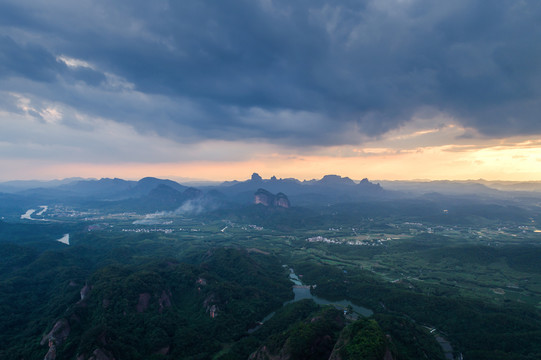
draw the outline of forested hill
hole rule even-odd
[[[88,359],[100,354],[110,359],[147,359],[160,354],[172,359],[189,358],[206,358],[220,350],[221,344],[233,341],[244,335],[249,328],[292,296],[290,283],[284,275],[284,270],[276,260],[268,255],[240,250],[220,248],[205,253],[203,263],[193,265],[171,260],[150,260],[137,264],[124,264],[116,262],[92,271],[92,265],[79,260],[77,252],[64,251],[44,253],[28,265],[12,272],[12,277],[1,282],[0,289],[4,295],[0,301],[2,308],[11,311],[2,311],[1,328],[4,346],[0,353],[1,359],[41,359],[49,351],[50,359],[54,351],[59,359]],[[9,289],[17,285],[18,292]]]

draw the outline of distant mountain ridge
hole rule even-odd
[[[348,177],[342,177],[338,175],[325,175],[322,179],[318,180],[313,180],[302,182],[305,184],[317,185],[330,186],[346,186],[355,185],[354,181]]]
[[[433,182],[388,182],[374,183],[365,178],[359,182],[339,175],[327,175],[318,180],[301,181],[291,178],[279,179],[274,176],[265,180],[255,172],[248,180],[231,182],[209,186],[188,187],[171,180],[146,177],[137,181],[114,178],[76,180],[53,187],[42,187],[11,193],[0,193],[0,219],[23,221],[47,220],[57,207],[56,213],[65,214],[64,210],[82,214],[86,212],[107,214],[118,213],[152,214],[163,212],[165,216],[206,213],[213,216],[222,216],[238,212],[247,218],[256,218],[265,222],[265,216],[284,217],[283,221],[292,226],[288,221],[292,214],[317,209],[348,209],[350,215],[360,211],[357,216],[368,216],[379,213],[405,213],[413,217],[445,217],[446,221],[457,221],[471,215],[489,218],[511,219],[522,218],[526,215],[521,209],[537,209],[541,200],[541,194],[533,192],[507,191],[496,190],[485,184],[470,182],[439,181]],[[271,205],[281,204],[279,208],[290,207],[285,211],[274,211],[253,205],[255,201],[254,195],[259,189],[263,189],[271,195],[260,194],[260,203]],[[50,210],[41,216],[38,209],[47,206]],[[22,216],[29,211],[34,211],[31,219]]]
[[[52,187],[42,187],[29,189],[19,192],[21,194],[38,196],[61,197],[74,197],[85,198],[90,197],[101,200],[119,200],[131,198],[139,198],[147,195],[154,189],[160,185],[165,185],[177,191],[182,192],[188,188],[171,180],[161,179],[150,177],[145,177],[138,181],[127,180],[116,178],[104,178],[97,180],[93,179],[89,180],[78,180]]]
[[[505,206],[510,199],[515,204],[526,202],[534,204],[539,195],[535,193],[502,191],[489,187],[489,183],[445,181],[419,182],[407,182],[403,181],[374,183],[365,178],[360,181],[338,175],[328,174],[319,179],[301,181],[293,178],[280,179],[274,176],[266,179],[255,173],[247,180],[230,182],[210,186],[188,187],[172,180],[146,177],[136,181],[116,178],[59,180],[59,185],[51,186],[55,183],[47,183],[47,187],[39,187],[8,194],[0,194],[0,215],[18,218],[30,208],[36,208],[42,205],[63,205],[81,209],[96,209],[108,212],[132,212],[145,214],[163,211],[168,212],[191,213],[209,212],[222,208],[233,208],[256,203],[254,196],[258,191],[259,202],[267,206],[289,208],[293,203],[295,207],[310,208],[316,206],[327,206],[352,203],[363,204],[371,203],[388,204],[415,199],[427,204],[439,204],[446,209],[452,209],[456,201],[466,201],[481,204],[488,203]],[[264,193],[259,189],[264,189],[268,194]]]
[[[15,192],[10,197],[2,196],[13,204],[20,203],[17,207],[12,206],[8,208],[23,210],[20,205],[33,199],[34,206],[58,204],[123,212],[174,211],[188,201],[197,203],[190,204],[189,209],[194,207],[202,211],[206,209],[216,209],[227,204],[250,204],[254,202],[254,193],[263,188],[273,196],[267,196],[269,205],[288,208],[292,197],[295,203],[302,206],[341,202],[366,198],[378,198],[387,194],[379,184],[374,184],[364,179],[358,184],[349,178],[336,175],[327,175],[319,180],[300,181],[292,178],[278,179],[274,176],[269,179],[264,179],[254,172],[249,180],[230,182],[212,186],[188,187],[171,180],[146,177],[136,181],[117,178],[86,179],[74,178],[70,180],[60,180],[56,183],[47,183],[46,187],[29,188]]]
[[[380,185],[371,182],[364,178],[359,184],[347,177],[342,177],[338,175],[326,175],[322,179],[316,180],[300,181],[296,179],[289,178],[285,179],[278,179],[274,176],[269,179],[263,179],[258,173],[253,173],[250,179],[242,182],[238,181],[224,183],[220,186],[213,188],[218,190],[229,196],[232,200],[239,202],[251,202],[254,192],[261,188],[273,193],[282,193],[287,194],[288,198],[296,204],[305,205],[323,203],[332,203],[370,198],[380,198],[389,195]]]
[[[20,182],[16,181],[4,183],[0,183],[0,193],[4,188],[10,192],[33,196],[59,197],[91,197],[95,199],[110,200],[119,200],[146,196],[159,185],[165,185],[179,192],[185,191],[188,187],[171,180],[146,177],[136,181],[117,178],[86,179],[76,178],[46,182],[33,181],[27,182]],[[372,183],[365,178],[359,184],[348,177],[330,174],[318,179],[306,180],[302,181],[292,178],[279,179],[273,176],[269,179],[263,179],[258,173],[253,173],[250,179],[245,181],[231,181],[216,185],[199,186],[199,189],[209,190],[216,190],[234,196],[247,192],[253,193],[262,187],[273,193],[290,193],[295,196],[300,193],[317,192],[328,190],[335,192],[362,192],[366,195],[382,192],[383,188],[378,184]]]
[[[155,177],[145,177],[136,182],[136,184],[132,187],[125,193],[125,196],[132,197],[138,197],[148,195],[153,191],[160,186],[166,186],[179,192],[182,192],[188,189],[188,187],[171,180],[154,178]]]
[[[13,193],[22,191],[30,189],[41,188],[50,188],[59,186],[64,184],[68,184],[76,181],[85,180],[89,180],[83,178],[77,177],[72,178],[68,178],[60,180],[45,180],[47,181],[39,180],[17,180],[2,182],[0,184],[0,192],[7,193]]]

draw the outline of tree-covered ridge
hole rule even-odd
[[[392,316],[377,319],[361,318],[355,320],[345,316],[343,311],[330,306],[320,307],[311,300],[306,299],[295,303],[290,303],[281,309],[256,332],[238,342],[225,354],[219,360],[241,359],[260,360],[264,359],[295,360],[307,359],[342,360],[364,359],[382,360],[387,359],[401,360],[408,359],[415,360],[420,358],[443,359],[443,354],[438,344],[426,330],[420,329],[414,324],[409,324],[408,332],[393,331],[392,335],[386,334],[379,324],[380,320],[386,327],[398,325],[402,319]],[[419,341],[408,343],[411,338],[422,337]]]
[[[256,352],[249,357],[254,360],[264,359],[268,356],[279,356],[280,360],[288,358],[293,360],[308,359],[321,360],[328,359],[334,347],[340,331],[343,327],[345,322],[342,312],[329,306],[312,314],[307,318],[290,325],[286,331],[273,334],[265,341],[263,346]]]
[[[465,358],[490,359],[497,355],[499,359],[536,359],[541,353],[541,314],[530,306],[519,303],[506,303],[502,305],[495,305],[479,299],[463,297],[455,290],[446,287],[434,285],[424,291],[406,284],[391,285],[381,281],[368,272],[357,269],[350,269],[346,272],[340,271],[337,267],[312,263],[305,263],[299,268],[307,282],[319,284],[314,292],[320,296],[333,299],[347,298],[355,302],[371,307],[376,313],[374,317],[385,332],[396,339],[399,359],[411,359],[411,348],[423,349],[416,355],[420,355],[429,350],[441,350],[433,348],[434,341],[427,341],[421,336],[414,336],[417,327],[411,325],[412,321],[425,326],[436,326],[450,337],[454,344],[459,344],[459,348],[454,350],[462,352]],[[410,338],[410,344],[405,346],[404,341]]]
[[[385,338],[385,360],[443,359],[444,355],[436,336],[445,337],[453,347],[456,357],[483,359],[528,360],[540,358],[541,350],[539,239],[530,219],[525,223],[500,222],[458,225],[421,224],[416,218],[427,212],[449,220],[454,214],[436,213],[437,208],[426,208],[419,204],[419,211],[405,214],[399,203],[379,207],[367,202],[311,208],[270,209],[260,206],[232,208],[195,216],[167,214],[156,222],[144,223],[145,217],[121,213],[108,217],[55,221],[22,220],[18,222],[0,222],[0,333],[3,339],[0,355],[2,359],[42,359],[49,348],[47,340],[54,336],[56,359],[93,358],[159,358],[246,359],[264,346],[275,346],[273,355],[319,356],[316,348],[328,355],[331,342],[333,356],[360,356],[354,344],[373,345],[377,350],[381,333]],[[360,319],[355,332],[348,332],[347,320],[339,331],[321,335],[311,322],[322,309],[309,300],[281,306],[292,297],[287,268],[292,268],[304,284],[316,284],[311,293],[331,301],[349,300],[374,312],[370,320]],[[70,233],[70,246],[56,241],[66,233]],[[397,207],[390,215],[384,209]],[[266,318],[274,310],[274,318]],[[314,341],[322,346],[313,348]]]
[[[372,319],[361,319],[351,324],[343,330],[335,347],[335,350],[330,358],[332,360],[352,360],[357,359],[376,360],[380,360],[384,358],[387,346],[387,341],[383,332],[377,322]]]
[[[269,256],[240,250],[219,248],[206,255],[206,262],[197,265],[184,263],[174,260],[150,260],[140,264],[115,264],[99,268],[89,276],[76,271],[77,267],[67,269],[59,263],[70,260],[70,252],[44,253],[26,270],[36,270],[46,264],[51,270],[43,274],[52,281],[44,283],[40,298],[34,292],[36,283],[25,282],[18,285],[24,287],[28,296],[19,302],[9,296],[9,304],[4,297],[1,303],[4,310],[7,306],[17,311],[9,317],[8,312],[2,311],[2,332],[9,345],[0,353],[3,359],[42,358],[47,351],[47,343],[52,340],[58,358],[90,358],[98,353],[119,359],[180,358],[207,358],[218,351],[222,343],[233,341],[241,336],[260,319],[291,297],[291,287],[280,264]],[[17,278],[3,281],[0,285],[6,293],[26,294],[23,289],[8,291]],[[10,329],[16,330],[18,324],[32,332],[10,333]],[[219,271],[234,266],[234,271]],[[42,277],[27,277],[38,281]],[[80,271],[86,267],[81,262]],[[49,306],[38,306],[44,302]]]

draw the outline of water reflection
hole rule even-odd
[[[312,299],[316,304],[323,305],[331,305],[339,309],[345,310],[350,305],[354,313],[367,317],[371,316],[373,315],[373,311],[367,308],[353,304],[350,300],[331,301],[311,294],[310,290],[310,286],[304,285],[297,275],[295,274],[293,269],[290,268],[289,280],[293,282],[294,299],[283,303],[283,306],[298,301],[305,299]],[[275,312],[272,312],[265,317],[256,327],[248,330],[248,333],[252,333],[261,327],[261,325],[274,316]]]
[[[373,311],[367,308],[360,306],[355,305],[350,300],[331,301],[311,294],[309,287],[299,287],[295,286],[293,289],[295,296],[296,297],[292,300],[284,303],[284,305],[305,299],[312,299],[316,303],[320,305],[332,305],[340,309],[345,309],[349,306],[351,306],[354,312],[366,317],[373,315]]]

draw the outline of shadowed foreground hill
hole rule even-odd
[[[46,355],[47,359],[176,359],[204,359],[219,351],[222,343],[230,342],[240,337],[261,318],[278,307],[291,296],[291,288],[282,268],[271,256],[232,249],[217,249],[207,253],[203,262],[197,266],[173,261],[154,261],[136,265],[111,265],[100,268],[82,284],[71,280],[66,286],[70,289],[70,296],[58,298],[65,310],[50,323],[33,342],[31,336],[21,340],[15,333],[11,338],[4,333],[4,344],[9,344],[0,354],[3,359],[42,359]],[[74,297],[74,289],[80,290],[78,296]],[[67,274],[61,274],[67,281]],[[219,269],[229,269],[225,273]]]

